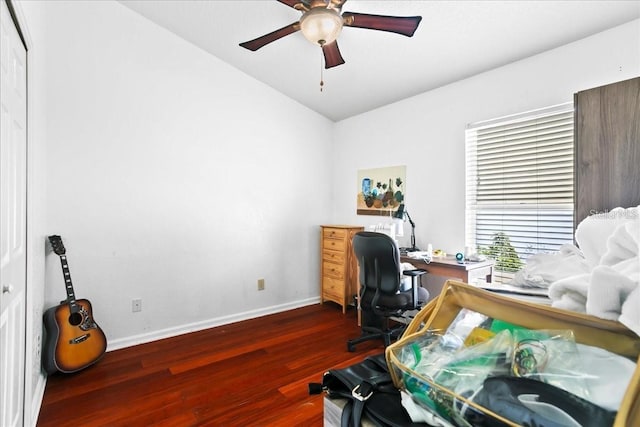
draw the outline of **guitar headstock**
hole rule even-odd
[[[53,251],[58,255],[63,255],[67,252],[62,241],[61,237],[58,235],[50,235],[52,236],[48,236],[48,238],[51,244]]]

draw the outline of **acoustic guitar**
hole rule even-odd
[[[91,303],[86,299],[76,300],[69,269],[64,245],[60,236],[52,235],[49,240],[55,253],[60,257],[67,297],[60,305],[50,308],[44,313],[43,317],[46,334],[42,356],[43,367],[49,375],[56,372],[73,373],[83,369],[97,362],[105,353],[107,344],[105,335],[94,320]]]

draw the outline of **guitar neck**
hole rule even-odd
[[[60,255],[60,259],[65,283],[65,287],[67,296],[67,300],[66,300],[70,307],[71,312],[74,313],[80,309],[76,303],[76,300],[71,278],[67,260],[66,255]]]

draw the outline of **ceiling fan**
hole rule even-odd
[[[401,17],[345,12],[341,14],[342,7],[347,0],[276,0],[284,4],[302,12],[302,17],[298,21],[255,39],[240,44],[240,46],[250,50],[255,51],[270,43],[295,32],[301,31],[307,40],[321,47],[325,58],[325,68],[331,68],[345,63],[339,50],[336,39],[344,26],[392,32],[410,37],[414,34],[422,18],[421,16]]]

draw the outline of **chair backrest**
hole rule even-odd
[[[398,292],[401,282],[401,267],[399,250],[396,243],[388,235],[380,233],[363,231],[355,234],[353,240],[354,253],[357,258],[360,270],[360,284],[370,289],[376,289],[383,294],[388,295],[393,295]]]

